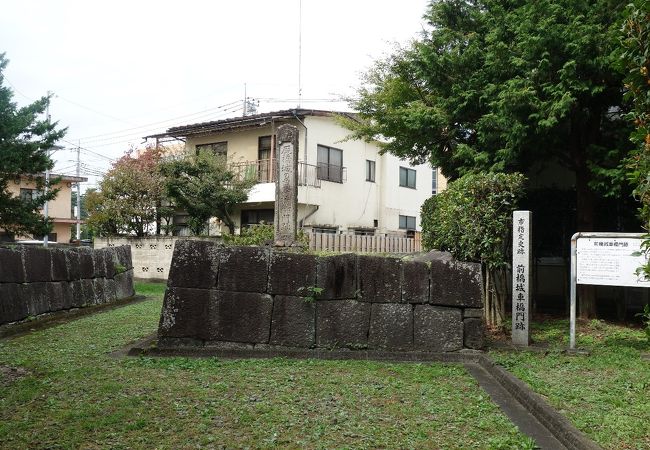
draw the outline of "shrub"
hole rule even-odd
[[[511,246],[511,228],[512,214],[523,195],[525,179],[522,174],[485,173],[483,174],[468,174],[455,181],[449,183],[447,190],[427,200],[421,209],[423,244],[425,248],[449,251],[456,259],[482,263],[484,270],[484,290],[486,306],[486,319],[490,325],[500,325],[503,319],[504,305],[507,294],[506,283],[508,263]]]
[[[230,234],[228,235],[224,234],[223,237],[224,241],[227,245],[240,246],[260,246],[273,244],[274,240],[274,228],[273,224],[259,223],[261,224],[252,225],[246,228],[242,228],[239,235]],[[302,244],[308,249],[309,244],[309,237],[300,229],[297,234],[297,241]]]
[[[274,225],[261,223],[263,224],[251,225],[250,227],[242,228],[239,235],[229,234],[224,234],[223,237],[225,243],[229,245],[242,246],[259,246],[273,243],[274,239]]]

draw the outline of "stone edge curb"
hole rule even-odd
[[[32,332],[41,330],[56,326],[76,319],[144,301],[148,297],[140,295],[137,295],[103,304],[57,311],[43,314],[32,320],[13,323],[0,326],[0,339],[22,336]]]
[[[143,356],[166,357],[174,356],[197,357],[218,357],[231,359],[254,358],[270,358],[279,357],[303,359],[309,358],[329,360],[370,360],[388,362],[436,362],[469,364],[474,363],[481,367],[555,437],[560,442],[569,449],[582,450],[602,450],[599,446],[574,426],[570,421],[555,410],[539,395],[532,391],[528,385],[494,362],[489,356],[480,351],[466,350],[454,353],[408,352],[311,349],[267,348],[258,349],[250,348],[231,349],[215,348],[182,348],[160,349],[155,346],[157,335],[153,334],[141,340],[121,354],[132,356]]]
[[[600,450],[601,448],[573,425],[569,420],[554,409],[538,394],[532,391],[528,385],[503,368],[495,364],[493,360],[486,355],[480,355],[477,362],[509,393],[541,423],[559,441],[569,449],[584,450]]]

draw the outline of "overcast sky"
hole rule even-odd
[[[51,117],[69,130],[62,144],[68,148],[56,153],[56,170],[73,174],[75,153],[69,150],[80,143],[85,176],[96,182],[94,175],[106,170],[112,160],[142,142],[142,136],[165,131],[168,127],[241,115],[245,83],[247,95],[259,101],[259,112],[297,107],[298,93],[299,25],[300,0],[156,1],[23,0],[4,2],[0,19],[0,53],[5,51],[10,62],[4,74],[18,104],[23,105],[51,91],[54,95],[50,110]],[[427,0],[302,0],[302,107],[348,111],[344,103],[330,101],[353,93],[360,82],[360,74],[397,43],[406,43],[422,30]]]

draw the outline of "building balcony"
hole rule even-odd
[[[248,161],[231,164],[230,167],[239,177],[253,177],[259,183],[274,183],[277,179],[275,159],[263,159],[265,160]],[[318,174],[323,170],[314,165],[307,164],[303,162],[298,162],[298,186],[305,186],[321,188],[321,178]]]

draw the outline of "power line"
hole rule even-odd
[[[136,135],[133,134],[129,135],[125,135],[123,140],[118,137],[112,138],[117,140],[109,140],[109,142],[101,143],[106,140],[98,140],[96,144],[91,142],[90,144],[85,143],[86,147],[97,148],[126,143],[128,143],[140,138],[141,138],[141,135]],[[212,116],[212,119],[217,119],[222,117],[228,113],[243,109],[241,105],[236,108],[230,111],[226,111],[226,114],[221,114],[216,116]],[[151,132],[155,132],[155,128],[148,131]]]
[[[118,121],[131,125],[132,123],[120,118],[106,114],[89,107],[83,105],[73,101],[61,96],[62,95],[57,95],[57,98],[59,98],[71,104],[76,106],[87,110],[99,115]]]
[[[83,140],[85,145],[95,146],[96,144],[117,139],[128,138],[137,138],[142,137],[142,134],[147,134],[160,128],[158,127],[153,127],[143,127],[138,131],[117,135],[100,138],[88,139]],[[208,118],[209,117],[220,117],[228,113],[236,111],[242,108],[242,105],[237,105],[228,109],[223,109],[218,113],[213,109],[208,113],[204,113],[194,118],[195,121],[202,117]],[[167,122],[175,121],[175,119],[164,121]],[[214,116],[216,112],[217,116]]]
[[[112,162],[112,161],[116,160],[114,159],[109,157],[93,151],[87,148],[79,146],[75,143],[72,142],[65,139],[61,139],[62,141],[67,143],[76,147],[79,147],[84,151]]]
[[[131,128],[123,129],[112,132],[95,135],[87,136],[79,139],[86,141],[94,140],[97,138],[114,135],[117,134],[121,134],[127,131],[137,130],[169,122],[173,122],[184,118],[203,114],[215,111],[220,109],[223,110],[233,105],[240,103],[240,100],[235,101],[193,113],[179,116],[168,119],[162,121],[154,122]]]

